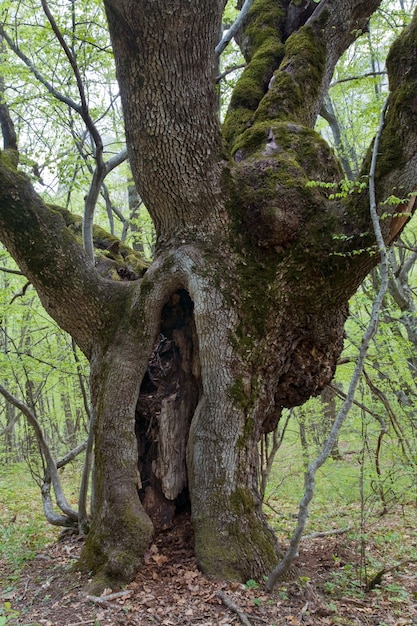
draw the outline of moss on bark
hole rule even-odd
[[[227,116],[223,128],[223,135],[231,148],[238,137],[252,122],[253,115],[266,92],[273,73],[279,65],[283,57],[284,49],[280,35],[280,28],[284,13],[278,3],[271,0],[255,0],[249,13],[248,27],[244,31],[243,35],[245,56],[250,60],[237,83],[233,92]]]
[[[221,579],[246,581],[250,579],[260,580],[274,568],[281,556],[274,533],[267,525],[256,504],[253,496],[247,489],[239,488],[231,494],[227,508],[230,520],[227,526],[223,526],[221,530],[217,527],[215,518],[211,519],[209,515],[202,521],[198,523],[196,535],[196,554],[199,566],[205,572]]]

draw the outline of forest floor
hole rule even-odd
[[[6,561],[0,561],[0,625],[82,626],[191,625],[207,626],[244,624],[254,626],[321,626],[334,625],[417,626],[417,562],[408,562],[386,572],[373,590],[365,592],[364,587],[381,568],[381,561],[372,544],[366,546],[366,553],[348,533],[312,538],[303,542],[296,575],[293,580],[278,585],[273,594],[266,594],[261,585],[251,580],[245,584],[225,583],[208,579],[199,572],[191,548],[184,548],[185,522],[157,539],[148,552],[145,565],[131,584],[127,585],[119,596],[112,594],[113,590],[105,590],[101,598],[88,596],[85,591],[88,578],[72,570],[83,543],[75,536],[68,536],[46,547],[20,569],[18,577],[13,576]],[[400,531],[415,551],[416,528],[406,523]],[[384,532],[398,531],[398,517],[394,514],[383,520]],[[389,554],[390,561],[384,563],[386,569],[396,563]]]

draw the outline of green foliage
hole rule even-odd
[[[72,343],[70,337],[45,313],[33,288],[28,286],[25,277],[8,272],[18,270],[5,251],[0,251],[0,265],[10,271],[0,271],[0,381],[9,391],[27,404],[35,413],[53,453],[58,458],[85,438],[87,421],[81,385],[88,391],[88,372],[86,360]],[[11,428],[0,440],[0,463],[11,463],[25,459],[32,463],[32,468],[35,473],[42,475],[38,447],[34,434],[14,407],[9,404],[0,395],[0,431],[12,424]]]
[[[46,16],[35,0],[23,3],[1,2],[0,19],[5,32],[17,48],[13,51],[5,46],[0,55],[0,72],[4,80],[6,101],[17,129],[21,166],[31,177],[37,191],[47,200],[66,207],[75,213],[82,214],[84,203],[96,165],[91,131],[77,110],[83,102],[103,144],[103,157],[105,162],[124,148],[124,127],[119,92],[103,3],[99,1],[58,2],[53,0],[47,3],[77,68],[78,76],[84,88],[81,96],[76,75]],[[129,205],[127,190],[131,175],[128,164],[124,163],[108,175],[95,214],[96,222],[106,227],[120,237],[125,236],[130,217],[138,217]]]
[[[413,10],[414,1],[395,3],[385,0],[370,20],[369,32],[358,38],[342,57],[337,65],[329,93],[338,122],[341,135],[341,143],[335,146],[339,157],[343,157],[349,161],[353,173],[358,173],[363,158],[372,140],[379,122],[381,106],[388,92],[388,84],[385,67],[385,58],[392,43],[398,36],[404,25],[410,22]],[[334,144],[334,139],[327,124],[323,119],[319,119],[317,125],[329,141]]]
[[[0,606],[0,626],[5,626],[11,623],[12,620],[19,617],[19,612],[12,609],[10,602],[3,602]]]

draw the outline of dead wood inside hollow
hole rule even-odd
[[[138,445],[138,467],[141,481],[139,493],[145,509],[152,520],[156,532],[170,528],[173,524],[174,514],[190,510],[186,460],[186,449],[190,425],[200,394],[201,381],[197,337],[193,316],[193,303],[188,293],[181,289],[172,294],[162,310],[160,332],[142,384],[136,410],[136,434]]]

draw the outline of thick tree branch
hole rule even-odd
[[[232,148],[241,134],[247,131],[248,127],[270,121],[289,121],[309,127],[313,127],[331,80],[336,63],[355,38],[365,30],[369,18],[379,5],[381,0],[322,0],[309,17],[308,12],[300,25],[286,40],[286,13],[289,9],[288,3],[277,3],[276,15],[271,12],[269,3],[255,2],[245,22],[243,35],[249,42],[250,51],[248,64],[235,88],[225,125],[225,135]],[[263,25],[263,35],[259,36],[259,29]],[[255,22],[258,30],[252,28]]]
[[[138,191],[154,221],[158,236],[166,241],[175,234],[194,231],[205,222],[211,230],[216,222],[208,214],[221,209],[218,205],[218,162],[222,158],[216,108],[215,77],[215,48],[220,27],[224,2],[219,0],[185,4],[179,0],[142,0],[126,5],[116,0],[106,0],[105,4],[121,92],[130,162]]]
[[[109,317],[109,309],[120,297],[124,298],[127,294],[127,284],[117,283],[110,291],[109,284],[102,280],[90,267],[84,252],[71,231],[67,227],[63,218],[59,211],[47,207],[33,189],[28,179],[9,166],[8,161],[0,154],[0,238],[23,272],[36,289],[45,308],[60,325],[71,334],[83,352],[90,357],[95,330],[101,327]]]
[[[311,462],[306,472],[304,494],[299,507],[298,523],[291,538],[289,547],[283,559],[271,573],[268,578],[266,585],[267,590],[271,591],[280,578],[286,574],[297,557],[299,546],[307,520],[309,506],[313,497],[316,475],[319,468],[323,465],[330,455],[344,421],[348,414],[353,403],[356,390],[363,368],[369,345],[377,329],[379,314],[388,285],[388,269],[387,252],[384,241],[377,212],[374,180],[379,146],[383,127],[387,103],[386,102],[381,115],[380,123],[373,150],[369,177],[370,181],[369,190],[370,213],[381,260],[381,284],[373,305],[369,324],[363,336],[355,369],[350,382],[347,395],[342,407],[336,417],[329,435],[318,457]]]
[[[385,242],[388,246],[399,236],[416,209],[417,151],[417,115],[414,99],[417,88],[417,11],[415,11],[412,21],[404,30],[393,44],[387,58],[387,67],[390,91],[385,123],[380,140],[379,152],[374,181],[378,213],[383,216],[381,223],[381,231]],[[364,233],[371,233],[367,207],[367,191],[346,199],[346,216],[348,221],[355,224],[354,232],[359,235],[360,239],[352,240],[356,247],[373,246],[375,236],[363,237]],[[360,180],[369,172],[371,151],[369,151],[360,172]],[[358,258],[355,262],[359,264],[365,260],[365,253],[362,259]],[[394,196],[398,197],[397,205]]]

